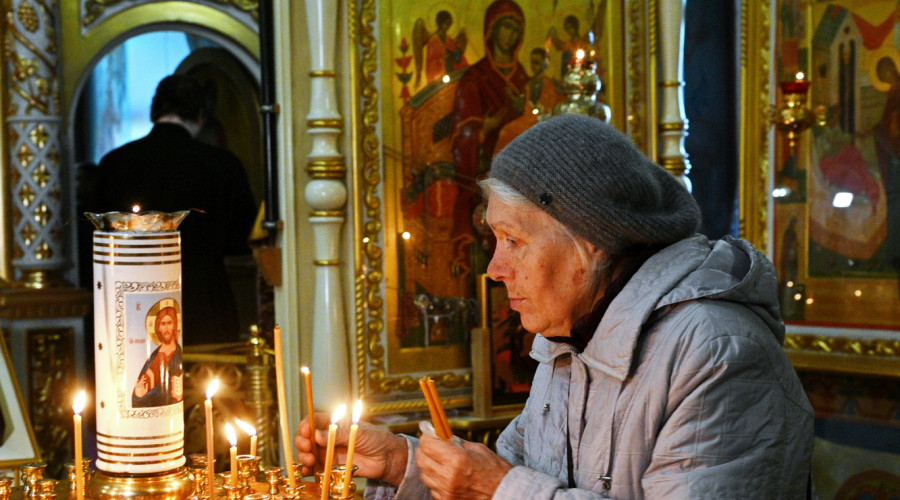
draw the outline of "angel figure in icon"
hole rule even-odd
[[[416,71],[415,87],[418,87],[421,81],[421,73],[424,65],[426,84],[454,71],[468,66],[465,54],[467,43],[467,36],[464,29],[460,29],[454,38],[450,36],[449,31],[454,21],[452,14],[446,10],[441,10],[436,15],[436,31],[429,32],[422,17],[416,20],[413,27],[413,48]]]

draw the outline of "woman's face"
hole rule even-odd
[[[505,53],[511,53],[519,43],[522,32],[521,22],[514,18],[510,17],[504,17],[498,21],[495,29],[494,44],[495,48]]]
[[[503,282],[507,287],[511,308],[520,313],[522,324],[528,330],[546,336],[569,336],[572,325],[582,316],[590,312],[600,293],[572,240],[560,231],[551,216],[536,207],[526,209],[514,208],[496,199],[490,199],[486,218],[497,239],[496,249],[488,268],[488,274],[492,279]],[[601,252],[588,243],[588,252]],[[596,258],[597,254],[588,257]]]

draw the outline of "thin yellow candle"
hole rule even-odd
[[[331,471],[333,462],[336,433],[338,427],[338,423],[344,416],[346,412],[346,405],[340,404],[332,415],[331,423],[328,430],[328,438],[326,452],[326,456],[323,473],[321,487],[321,500],[328,500],[329,496],[329,487],[331,479]]]
[[[249,424],[244,422],[240,419],[236,419],[235,421],[238,427],[250,437],[250,455],[255,456],[257,455],[257,432],[255,428]]]
[[[345,498],[349,495],[349,490],[352,476],[354,452],[356,437],[358,430],[358,424],[361,416],[362,408],[362,400],[358,400],[354,406],[352,414],[352,423],[350,428],[350,432],[347,450],[347,456],[345,470],[344,481],[342,491],[342,497]]]
[[[215,491],[214,454],[213,426],[212,421],[213,411],[211,399],[217,390],[219,385],[218,379],[214,379],[208,386],[206,393],[205,408],[205,422],[207,452],[208,495],[211,500],[216,498]]]
[[[296,479],[294,474],[293,459],[291,448],[287,412],[285,392],[284,369],[282,346],[282,332],[280,326],[274,326],[274,344],[277,392],[280,426],[284,459],[285,459],[289,485],[292,490],[296,487]]]
[[[226,423],[225,428],[226,432],[226,436],[230,444],[230,480],[231,486],[236,488],[238,486],[237,449],[237,440],[235,432],[232,426],[228,423]]]
[[[314,456],[316,453],[316,444],[314,439],[316,428],[314,413],[314,404],[311,377],[311,370],[305,366],[300,368],[304,378],[306,391],[307,405],[309,414],[308,419],[310,434],[312,441],[312,447],[311,452]]]
[[[82,463],[83,459],[82,440],[82,417],[81,413],[85,404],[86,394],[82,390],[76,397],[72,407],[74,414],[74,453],[75,451],[74,463],[76,487],[76,496],[77,500],[83,500],[84,496],[83,466]]]

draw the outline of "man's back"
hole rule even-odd
[[[181,224],[184,322],[184,344],[233,341],[239,338],[238,324],[234,304],[223,261],[224,255],[248,254],[247,238],[255,216],[255,206],[245,171],[236,156],[226,150],[201,143],[193,139],[185,127],[171,123],[157,123],[148,136],[111,151],[101,160],[99,170],[99,207],[101,211],[131,211],[135,203],[145,210],[171,212],[196,208]]]

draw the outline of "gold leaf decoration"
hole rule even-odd
[[[39,19],[35,10],[30,2],[25,1],[20,4],[17,10],[18,19],[24,28],[28,31],[32,33],[36,32],[39,27]]]
[[[36,194],[29,184],[25,183],[22,187],[19,193],[19,199],[21,204],[25,207],[29,207],[35,198]]]
[[[45,164],[41,163],[33,172],[31,177],[38,186],[42,188],[46,186],[49,181],[50,177],[50,173]]]
[[[41,226],[46,226],[48,222],[52,215],[50,208],[46,204],[42,203],[35,209],[33,216],[35,221]]]
[[[50,137],[49,134],[43,124],[38,124],[35,128],[31,130],[30,136],[31,140],[39,149],[43,149]]]
[[[47,242],[42,242],[38,247],[35,252],[35,258],[38,260],[48,260],[53,257],[53,252]]]
[[[21,167],[26,167],[33,161],[34,157],[34,153],[26,144],[22,144],[18,151],[16,156],[19,161]]]
[[[38,232],[29,224],[25,224],[20,235],[26,247],[31,245],[38,235]]]

